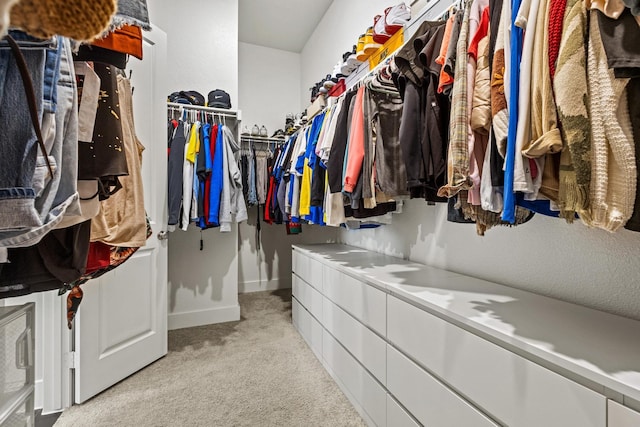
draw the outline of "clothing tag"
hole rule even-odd
[[[8,263],[8,249],[6,248],[0,248],[0,264],[4,263]]]

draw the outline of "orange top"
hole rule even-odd
[[[437,64],[444,65],[446,58],[445,58],[451,39],[451,35],[454,21],[455,17],[455,14],[451,14],[451,15],[447,21],[439,55],[435,61]],[[453,78],[449,74],[444,71],[444,67],[442,67],[440,73],[439,80],[438,93],[443,93],[443,87],[453,84]]]
[[[112,32],[106,37],[101,39],[97,39],[92,42],[92,45],[119,52],[131,55],[141,60],[143,59],[142,32],[141,27],[130,25],[126,25]]]

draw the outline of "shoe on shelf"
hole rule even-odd
[[[386,43],[392,36],[386,32],[385,19],[385,15],[376,15],[374,18],[373,34],[373,38],[374,42],[382,44]]]
[[[364,53],[368,57],[377,51],[382,46],[380,43],[376,43],[373,38],[373,27],[369,27],[365,35],[365,44],[363,49]]]
[[[334,67],[332,74],[332,81],[337,84],[338,83],[340,79],[345,79],[346,75],[342,73],[342,71],[343,61],[338,61]]]
[[[268,137],[268,133],[267,129],[263,124],[260,128],[259,132],[259,136],[262,137]]]
[[[365,34],[362,34],[358,39],[356,54],[356,57],[357,61],[363,62],[367,60],[368,59],[368,55],[364,53],[365,39]]]
[[[243,128],[241,135],[243,135],[247,136],[251,135],[251,133],[247,125],[246,124]]]
[[[324,88],[328,90],[336,84],[337,83],[333,81],[332,76],[331,74],[327,74],[323,84]]]
[[[353,45],[352,51],[348,53],[350,54],[349,55],[345,61],[349,66],[354,66],[357,68],[362,62],[357,59],[357,45]]]
[[[320,84],[316,82],[315,86],[309,89],[311,93],[310,100],[313,103],[317,97],[319,93]]]
[[[357,70],[361,63],[361,62],[357,61],[359,62],[351,64],[347,63],[343,63],[341,67],[341,75],[347,77],[352,74],[355,70]]]
[[[279,129],[274,132],[274,133],[271,137],[271,138],[275,138],[284,139],[285,137],[285,132],[281,129]]]
[[[251,136],[259,136],[260,134],[260,129],[257,124],[254,124],[251,131]]]
[[[394,34],[406,25],[411,19],[411,8],[404,3],[401,3],[395,6],[390,7],[385,10],[384,18],[385,30],[387,34],[392,35]]]

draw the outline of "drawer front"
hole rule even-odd
[[[322,318],[322,297],[321,293],[300,278],[293,274],[292,281],[292,293],[298,300],[316,319],[321,320]]]
[[[398,404],[392,396],[388,394],[387,397],[387,427],[420,427],[420,425]]]
[[[325,274],[324,295],[337,305],[360,321],[374,330],[382,336],[386,336],[386,294],[380,290],[357,280],[336,270],[326,266]]]
[[[309,266],[308,268],[310,276],[310,281],[307,282],[321,293],[323,293],[324,275],[324,265],[320,262],[316,260],[309,258]]]
[[[323,282],[324,267],[322,263],[316,260],[311,258],[297,250],[292,250],[292,271],[306,282],[311,285],[319,291],[322,292]]]
[[[608,427],[636,427],[640,426],[640,413],[626,407],[614,401],[608,400]]]
[[[606,422],[606,399],[601,395],[507,350],[394,297],[388,296],[388,340],[400,349],[500,422],[509,426],[544,427],[559,426],[602,427]],[[393,376],[389,371],[388,376],[389,382]]]
[[[346,388],[348,392],[357,402],[377,426],[386,426],[386,391],[329,333],[325,329],[323,343],[323,355],[325,362],[339,380],[339,385]]]
[[[292,250],[292,268],[293,272],[304,280],[310,283],[311,271],[310,273],[309,257],[297,250]]]
[[[354,357],[378,379],[383,385],[386,384],[386,342],[365,326],[327,299],[325,298],[323,305],[323,318],[324,326]]]
[[[497,425],[476,409],[415,364],[393,347],[388,346],[388,390],[424,425],[443,427],[473,426],[478,427],[496,427]]]
[[[292,300],[292,311],[293,323],[296,328],[308,345],[320,360],[322,357],[323,329],[321,324],[315,319],[311,315],[294,297]]]

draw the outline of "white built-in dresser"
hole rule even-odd
[[[367,423],[372,426],[482,427],[487,426],[542,427],[640,427],[640,322],[467,276],[344,245],[325,244],[293,246],[292,318],[295,327]]]

